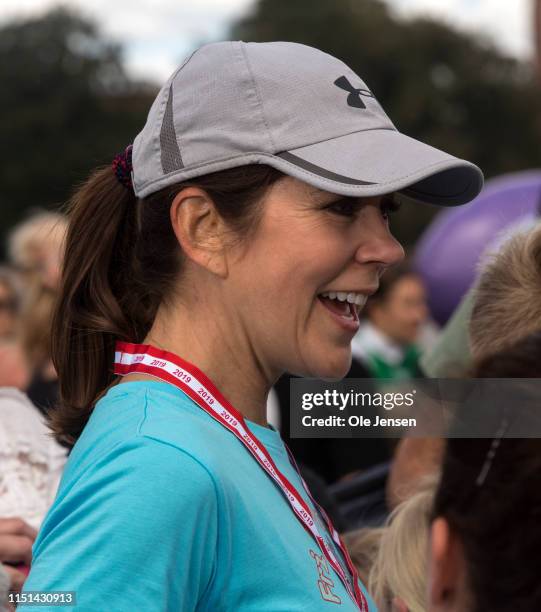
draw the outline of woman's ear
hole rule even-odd
[[[212,273],[222,277],[227,274],[227,261],[225,255],[225,245],[226,227],[211,198],[205,191],[197,187],[186,187],[177,194],[172,202],[170,212],[172,227],[184,254],[195,263]]]
[[[431,526],[430,537],[429,577],[428,592],[429,603],[428,610],[458,610],[460,595],[464,585],[460,583],[464,573],[464,559],[461,544],[457,535],[453,533],[446,519],[439,517],[434,520]]]

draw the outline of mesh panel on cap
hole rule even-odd
[[[175,131],[173,119],[173,89],[171,85],[160,134],[161,158],[162,169],[165,174],[178,170],[184,167]]]

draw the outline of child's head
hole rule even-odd
[[[67,219],[59,213],[43,211],[35,214],[20,224],[14,229],[9,238],[9,256],[14,266],[24,274],[27,282],[35,282],[49,289],[56,289],[60,278],[64,242],[67,225]]]
[[[470,323],[470,337],[472,352],[476,359],[499,351],[541,328],[541,226],[524,233],[520,233],[510,238],[491,259],[481,274],[476,292]]]
[[[358,541],[349,545],[355,559],[357,550],[364,546],[371,550],[371,541],[377,545],[377,549],[370,555],[372,563],[368,573],[368,588],[376,603],[380,612],[396,612],[400,611],[417,612],[425,612],[427,552],[429,528],[437,477],[432,476],[425,479],[415,494],[397,506],[390,516],[384,528],[375,532],[372,538],[368,539],[362,532]]]
[[[343,539],[349,554],[356,568],[362,583],[368,585],[370,572],[377,556],[383,534],[387,529],[384,527],[375,528],[369,527],[365,527],[347,533],[343,535]]]

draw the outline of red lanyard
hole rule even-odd
[[[147,345],[117,342],[115,352],[115,374],[123,376],[135,372],[147,374],[178,387],[204,410],[208,414],[236,436],[262,468],[274,481],[288,501],[294,513],[305,529],[314,539],[329,563],[338,575],[351,598],[362,612],[368,612],[368,605],[366,599],[359,586],[357,573],[346,549],[327,515],[314,501],[301,477],[301,481],[308,495],[323,517],[333,541],[340,550],[347,565],[351,579],[345,573],[328,543],[320,532],[308,505],[288,479],[280,471],[264,446],[246,426],[243,415],[233,407],[206,376],[199,369],[172,353]],[[290,460],[298,473],[298,469],[288,448]]]

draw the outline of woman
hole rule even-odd
[[[319,377],[341,377],[347,372],[351,358],[350,341],[358,327],[358,309],[376,288],[383,269],[401,259],[404,251],[388,232],[388,213],[393,204],[382,195],[398,191],[435,203],[459,204],[478,194],[482,180],[479,169],[399,134],[365,85],[342,62],[310,47],[289,43],[250,44],[227,42],[205,46],[190,56],[159,92],[144,128],[130,149],[109,168],[96,172],[73,200],[60,300],[54,326],[54,359],[60,380],[62,407],[53,415],[57,436],[76,440],[56,500],[39,534],[27,590],[76,590],[78,610],[324,610],[340,604],[344,610],[374,610],[334,530],[315,509],[277,432],[265,426],[266,395],[283,371]]]

